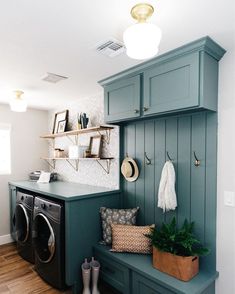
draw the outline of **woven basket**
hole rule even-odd
[[[162,272],[166,273],[180,280],[184,281],[188,281],[198,274],[199,270],[199,257],[195,256],[184,257],[171,254],[171,253],[160,251],[155,247],[153,247],[153,267],[157,269]]]

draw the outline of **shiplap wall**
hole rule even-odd
[[[211,251],[210,255],[202,259],[203,268],[215,269],[216,233],[216,182],[217,126],[217,117],[216,113],[208,112],[197,113],[177,116],[143,121],[128,124],[123,126],[122,132],[123,142],[123,156],[127,154],[137,160],[140,172],[140,176],[136,182],[127,182],[122,179],[123,195],[123,201],[124,207],[132,207],[139,206],[140,208],[138,219],[138,224],[153,224],[160,225],[164,221],[170,221],[175,215],[180,226],[186,218],[195,222],[195,233],[200,239]],[[167,151],[173,161],[176,173],[176,187],[178,206],[176,210],[163,214],[163,210],[157,207],[157,195],[162,169],[164,164],[167,159]],[[201,162],[199,167],[195,166],[194,151]],[[145,158],[145,152],[151,160],[151,164],[147,166]]]

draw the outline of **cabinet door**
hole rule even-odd
[[[101,255],[98,253],[96,256],[97,260],[99,260],[101,266],[100,271],[100,276],[102,280],[103,280],[121,293],[126,294],[130,294],[129,277],[129,269],[118,263]]]
[[[133,271],[132,288],[132,293],[139,294],[173,294],[175,293],[171,291],[144,277],[134,272]]]
[[[199,51],[158,65],[144,72],[144,103],[143,105],[144,115],[148,115],[165,112],[175,111],[179,109],[185,109],[199,106]]]
[[[9,185],[10,202],[10,228],[11,236],[13,240],[16,240],[15,235],[15,230],[16,232],[15,225],[15,215],[16,199],[16,187],[11,185]]]
[[[134,77],[122,79],[114,82],[104,87],[104,94],[105,116],[105,122],[112,122],[129,119],[131,118],[135,118],[140,116],[140,75]]]

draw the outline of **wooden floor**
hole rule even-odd
[[[36,294],[42,293],[47,294],[58,294],[64,293],[68,294],[73,293],[69,290],[65,291],[59,291],[53,288],[41,279],[38,275],[34,270],[34,266],[24,260],[18,255],[15,244],[9,244],[0,246],[0,294],[27,294],[31,293]],[[114,292],[105,285],[100,285],[100,292],[103,294],[113,294]]]

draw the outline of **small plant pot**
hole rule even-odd
[[[198,274],[199,270],[199,257],[197,256],[193,256],[185,257],[171,254],[171,253],[160,251],[155,247],[153,245],[153,267],[157,269],[162,272],[166,273],[180,280],[184,281],[188,281]]]

